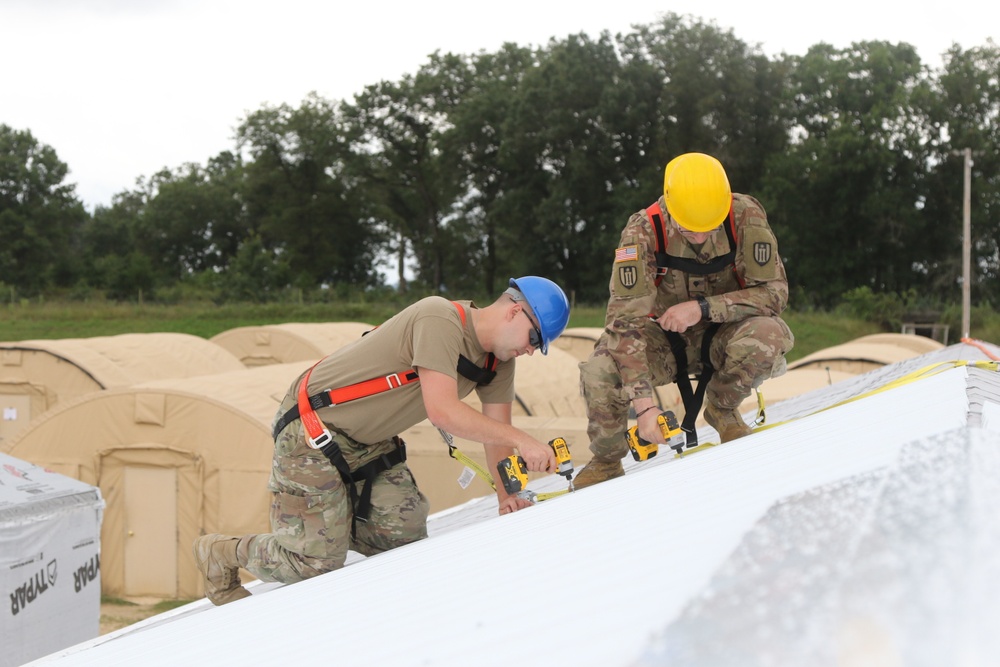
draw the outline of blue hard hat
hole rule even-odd
[[[561,288],[549,279],[536,276],[526,276],[519,278],[510,278],[509,285],[521,292],[538,321],[542,337],[542,345],[540,349],[543,354],[547,354],[549,344],[561,335],[568,323],[570,311],[569,301]]]

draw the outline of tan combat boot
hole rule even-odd
[[[722,409],[710,403],[705,409],[704,416],[707,423],[718,431],[721,444],[750,434],[751,430],[738,411]]]
[[[620,460],[612,462],[604,462],[593,459],[573,478],[573,488],[576,490],[615,478],[624,475],[623,467]]]
[[[196,565],[205,577],[205,594],[214,605],[221,605],[250,596],[249,591],[242,587],[238,571],[239,567],[246,564],[245,548],[242,553],[243,561],[241,563],[237,554],[240,538],[216,534],[209,534],[196,539],[193,544],[193,551]]]

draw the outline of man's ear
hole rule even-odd
[[[506,311],[506,320],[509,322],[515,318],[522,308],[520,304],[512,301],[509,305]]]

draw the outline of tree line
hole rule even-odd
[[[21,294],[103,294],[116,300],[204,292],[219,300],[282,300],[289,292],[334,294],[386,285],[459,294],[495,294],[511,275],[546,274],[591,304],[606,299],[611,256],[629,214],[647,206],[662,192],[662,167],[676,154],[698,150],[720,158],[736,191],[755,195],[765,206],[788,271],[794,306],[827,308],[852,289],[915,295],[930,302],[958,301],[962,271],[963,148],[974,149],[971,201],[973,300],[979,304],[1000,302],[1000,51],[994,42],[968,49],[953,45],[936,68],[923,63],[912,45],[869,40],[841,49],[818,43],[805,54],[770,57],[727,30],[693,17],[670,14],[626,34],[570,35],[536,48],[508,43],[495,52],[435,53],[413,74],[369,85],[351,100],[329,100],[312,93],[298,105],[266,105],[239,120],[232,148],[201,163],[163,169],[87,213],[54,149],[38,142],[29,131],[0,126],[0,284]]]

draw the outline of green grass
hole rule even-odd
[[[102,594],[101,599],[101,604],[104,604],[120,606],[136,606],[138,605],[134,602],[120,598],[108,596]]]
[[[229,304],[221,306],[202,302],[171,305],[155,304],[136,304],[22,301],[0,305],[0,341],[11,342],[36,339],[82,338],[130,333],[170,332],[185,333],[207,338],[236,327],[291,322],[359,321],[378,325],[405,305],[405,297],[376,301],[347,301],[311,304]],[[833,313],[787,311],[784,316],[796,338],[795,347],[788,356],[790,362],[819,350],[883,330],[878,324]],[[972,337],[992,342],[1000,341],[1000,316],[987,309],[976,309],[972,322]],[[604,323],[604,305],[577,305],[572,310],[569,327],[602,327]],[[953,327],[950,342],[958,342],[957,327]]]
[[[816,351],[866,335],[879,332],[880,328],[877,324],[824,313],[802,313],[786,312],[783,316],[796,338],[795,346],[788,356],[788,361],[794,361]],[[605,319],[604,307],[589,306],[578,306],[573,311],[570,322],[570,327],[603,327]]]
[[[302,305],[264,304],[231,304],[220,306],[203,303],[173,305],[64,302],[22,303],[0,307],[0,341],[14,341],[36,339],[82,338],[130,333],[170,332],[191,334],[207,338],[236,327],[289,322],[358,321],[375,324],[385,320],[398,310],[395,304],[349,303]]]
[[[178,599],[180,600],[167,599],[156,603],[153,607],[153,613],[158,614],[189,604],[195,600]]]

